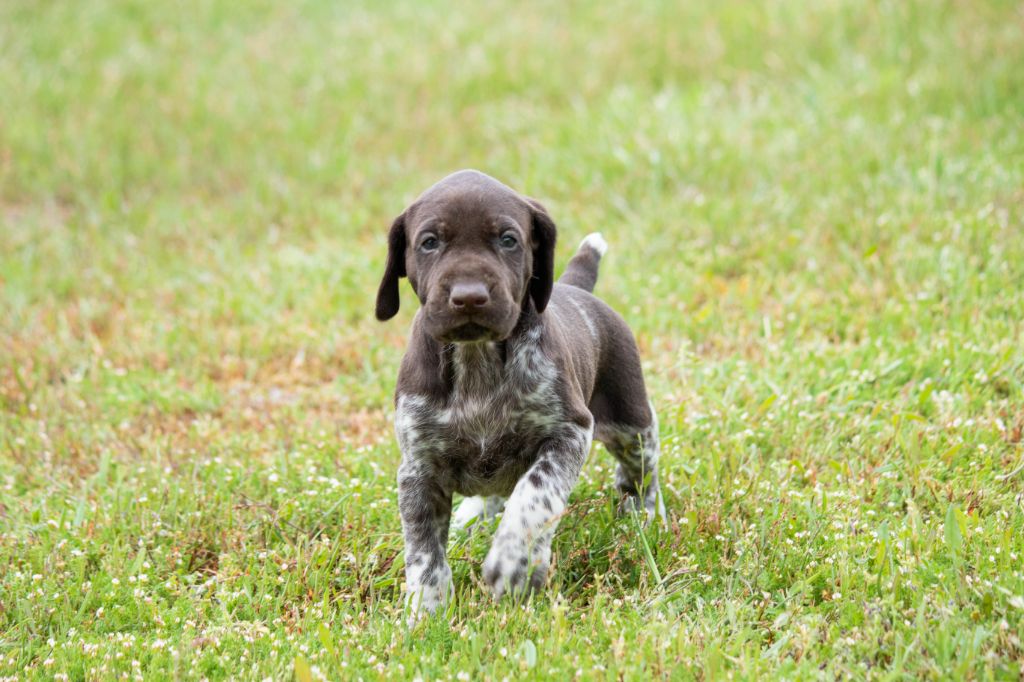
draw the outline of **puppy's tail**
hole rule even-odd
[[[577,287],[592,293],[597,281],[600,260],[607,250],[608,245],[600,233],[595,232],[588,235],[583,239],[577,252],[569,262],[565,271],[559,279],[560,283]]]

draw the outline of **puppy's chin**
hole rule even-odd
[[[499,340],[499,334],[487,327],[473,322],[469,322],[457,327],[447,330],[437,338],[444,343],[469,343],[495,341]]]
[[[438,325],[434,328],[428,323],[426,331],[438,341],[445,344],[454,343],[474,343],[502,341],[510,335],[514,327],[514,323],[510,325],[501,323],[495,324],[488,320],[480,320],[469,319],[442,325]]]

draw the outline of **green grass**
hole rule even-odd
[[[920,1],[515,3],[352,2],[0,2],[0,679],[225,678],[588,678],[1019,678],[1024,672],[1024,324],[1024,16],[1015,2]],[[462,167],[477,167],[544,201],[561,228],[560,264],[584,234],[599,228],[612,244],[596,291],[624,314],[638,335],[661,428],[668,528],[643,530],[613,514],[610,456],[596,447],[556,537],[553,584],[527,605],[491,604],[478,579],[490,532],[454,537],[450,549],[457,595],[449,611],[409,632],[402,623],[402,562],[390,396],[415,301],[407,289],[399,319],[381,326],[371,316],[389,222],[423,187]]]

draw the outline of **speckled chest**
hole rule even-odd
[[[555,366],[541,353],[537,343],[520,345],[504,363],[485,353],[457,359],[454,389],[445,401],[432,401],[421,395],[399,395],[396,430],[404,459],[430,468],[436,479],[447,489],[465,495],[508,495],[536,457],[542,442],[562,424],[564,413],[556,386],[557,374]]]

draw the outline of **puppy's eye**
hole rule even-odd
[[[499,241],[500,245],[504,248],[509,249],[515,248],[518,244],[518,240],[514,234],[510,233],[505,233],[500,237]]]
[[[423,239],[420,243],[420,249],[425,252],[431,252],[435,251],[440,247],[440,243],[437,237],[431,235]]]

